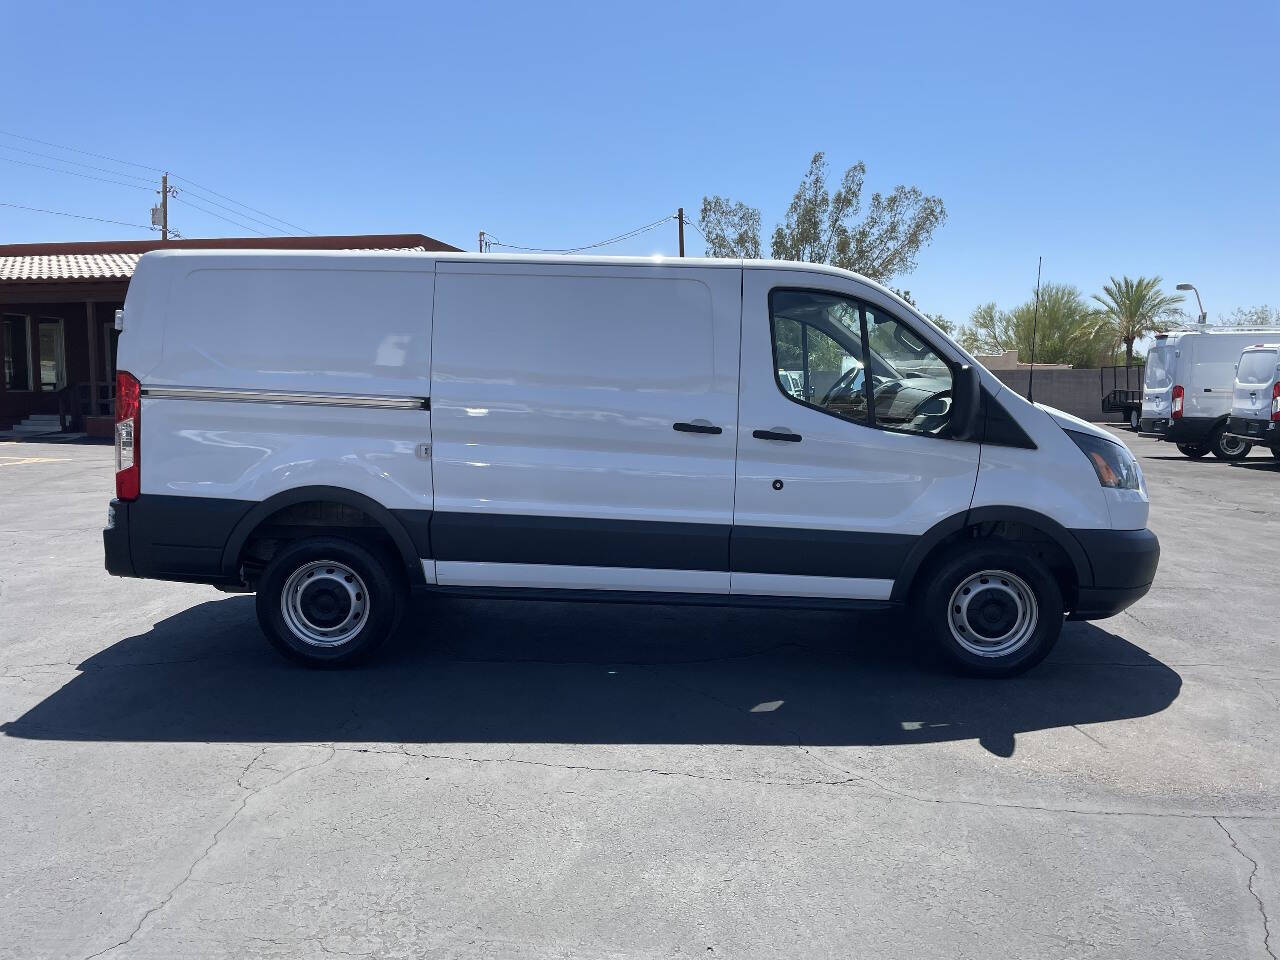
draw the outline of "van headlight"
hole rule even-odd
[[[1144,487],[1142,472],[1136,459],[1124,445],[1072,430],[1065,431],[1093,466],[1102,487],[1143,491]]]

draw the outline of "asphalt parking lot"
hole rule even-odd
[[[1146,470],[1163,557],[1153,592],[1129,612],[1096,624],[1069,624],[1052,658],[1029,675],[1012,681],[961,680],[913,660],[894,621],[832,613],[480,601],[418,601],[400,640],[369,668],[339,673],[308,672],[282,662],[259,635],[251,599],[197,586],[111,579],[103,571],[100,533],[111,489],[112,449],[100,446],[0,443],[0,770],[0,956],[17,958],[352,957],[543,957],[1274,958],[1280,947],[1280,594],[1280,469],[1259,453],[1240,465],[1198,460],[1124,432]]]

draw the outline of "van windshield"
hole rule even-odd
[[[1275,377],[1275,369],[1277,361],[1277,353],[1273,350],[1258,350],[1246,352],[1241,356],[1237,374],[1237,381],[1243,384],[1270,384]]]
[[[1149,351],[1146,362],[1145,378],[1144,383],[1145,387],[1153,389],[1163,389],[1172,385],[1172,374],[1170,369],[1173,358],[1173,351],[1171,347],[1166,346],[1153,348]]]

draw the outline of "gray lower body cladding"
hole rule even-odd
[[[383,521],[402,526],[391,533],[421,559],[699,570],[894,580],[914,575],[919,554],[931,536],[643,521],[394,510]],[[131,502],[111,501],[111,521],[103,534],[107,571],[115,575],[239,586],[238,555],[248,517],[263,505],[250,501],[146,494]],[[1080,589],[1072,619],[1094,619],[1113,615],[1143,596],[1151,585],[1159,557],[1158,539],[1149,531],[1092,530],[1062,530],[1056,536],[1072,538],[1067,553],[1085,559],[1076,566]]]

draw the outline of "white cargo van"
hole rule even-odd
[[[1244,442],[1267,445],[1275,457],[1280,457],[1280,343],[1254,343],[1243,350],[1237,363],[1231,412],[1226,431]]]
[[[790,263],[387,253],[164,252],[141,258],[120,318],[116,493],[104,538],[109,572],[256,591],[261,627],[283,654],[312,665],[346,664],[368,653],[397,625],[411,586],[462,594],[756,605],[827,605],[902,609],[961,668],[987,676],[1016,673],[1043,659],[1069,618],[1112,616],[1148,591],[1159,558],[1142,473],[1128,449],[1107,432],[1014,395],[912,307],[879,285],[839,269]]]
[[[1227,431],[1227,419],[1231,412],[1235,364],[1243,347],[1258,340],[1262,330],[1219,330],[1207,329],[1158,334],[1147,356],[1139,431],[1174,443],[1180,452],[1191,458],[1200,458],[1210,453],[1224,460],[1239,460],[1248,455],[1251,443]]]

